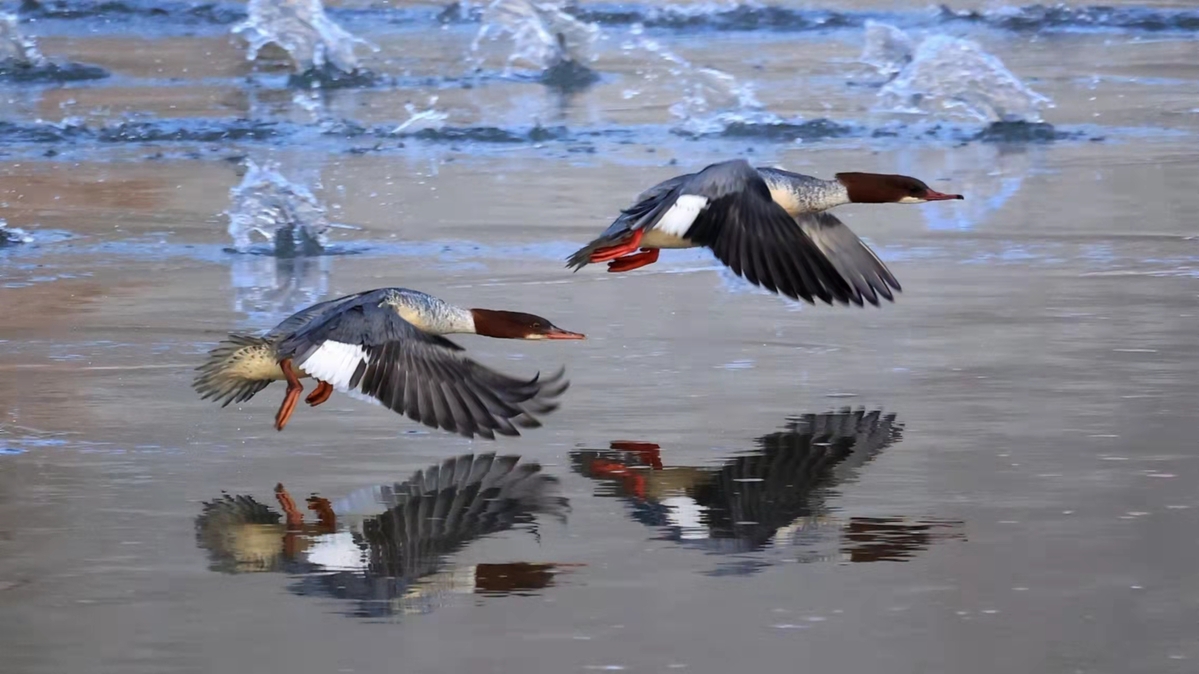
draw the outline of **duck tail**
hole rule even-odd
[[[197,368],[197,374],[192,385],[203,400],[212,399],[222,403],[222,408],[234,402],[240,403],[248,400],[274,380],[270,374],[277,366],[274,357],[274,347],[271,341],[261,337],[232,334],[209,352],[207,360]]]
[[[619,219],[610,229],[577,251],[568,258],[566,266],[576,272],[584,266],[591,263],[608,260],[602,255],[619,246],[630,239],[630,235],[637,233],[629,229],[622,227],[618,228],[617,225],[623,224]],[[595,259],[597,254],[601,256],[599,260]]]
[[[611,242],[605,237],[601,237],[594,240],[571,255],[567,260],[567,268],[577,271],[591,262],[591,255]]]

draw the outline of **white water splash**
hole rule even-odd
[[[911,62],[915,47],[910,37],[902,30],[894,26],[868,19],[865,24],[865,38],[863,50],[858,60],[872,67],[888,79],[892,78]]]
[[[31,243],[34,239],[26,232],[18,228],[9,228],[6,221],[0,217],[0,247],[16,244]]]
[[[326,209],[306,187],[289,181],[277,171],[273,162],[260,167],[250,160],[246,160],[247,171],[240,184],[231,189],[232,206],[226,213],[230,220],[228,230],[234,242],[234,248],[240,252],[248,252],[256,235],[266,241],[274,244],[276,255],[284,256],[321,254],[327,244],[327,231],[331,227],[326,217]]]
[[[0,13],[0,61],[5,61],[28,67],[41,66],[46,64],[46,60],[39,50],[34,39],[23,35],[18,28],[18,15],[11,13]]]
[[[874,66],[881,74],[894,76],[879,92],[882,106],[890,111],[964,117],[984,122],[1005,121],[1041,122],[1040,109],[1053,105],[1050,100],[1032,90],[1002,64],[1001,60],[985,51],[976,42],[944,35],[933,35],[920,42],[904,64],[902,30],[883,24],[875,24],[867,30],[867,42],[860,60]]]
[[[444,127],[449,114],[436,109],[437,96],[432,96],[429,100],[427,109],[419,111],[413,103],[406,103],[405,108],[409,115],[409,119],[403,122],[392,131],[393,134],[409,134],[428,129],[438,130]]]
[[[531,69],[541,74],[567,63],[577,64],[594,61],[593,45],[600,35],[600,29],[597,25],[579,20],[566,11],[566,3],[558,1],[536,2],[529,0],[493,0],[482,12],[482,25],[471,47],[471,61],[474,68],[481,68],[486,59],[480,48],[485,41],[509,40],[513,46],[506,59],[504,73],[509,76],[519,69]]]
[[[359,72],[360,64],[355,53],[355,46],[361,44],[378,51],[376,46],[350,33],[327,17],[321,0],[249,0],[247,19],[231,28],[233,33],[243,35],[249,44],[247,59],[253,61],[264,47],[273,44],[287,53],[295,74],[330,68],[349,74]]]
[[[701,135],[721,132],[733,123],[756,124],[782,124],[782,119],[764,108],[750,84],[738,82],[735,77],[718,69],[699,67],[673,52],[654,39],[644,37],[643,26],[637,25],[631,30],[631,39],[622,44],[622,51],[629,52],[643,51],[655,58],[641,59],[643,65],[636,71],[649,86],[639,89],[629,89],[624,92],[624,99],[647,97],[648,92],[665,93],[676,100],[668,106],[670,111],[679,121],[676,130],[689,134]]]

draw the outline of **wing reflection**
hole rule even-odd
[[[831,517],[828,501],[837,495],[836,488],[855,479],[860,470],[881,452],[902,439],[902,425],[880,411],[844,410],[835,413],[806,415],[789,420],[785,429],[756,438],[756,449],[728,458],[719,466],[664,466],[658,445],[644,442],[613,441],[609,450],[576,450],[570,454],[574,471],[601,482],[597,495],[621,498],[631,505],[631,518],[662,531],[661,539],[718,553],[744,553],[785,546],[800,561],[836,560],[854,562],[906,560],[943,538],[962,538],[959,521],[921,520],[898,517]]]
[[[316,514],[310,522],[281,483],[275,490],[278,511],[248,496],[226,494],[205,504],[195,522],[197,545],[208,552],[211,570],[226,573],[282,572],[299,577],[289,589],[297,594],[328,596],[355,602],[350,614],[373,617],[432,610],[453,594],[496,595],[531,592],[553,585],[555,574],[574,565],[519,563],[485,564],[451,567],[446,558],[478,539],[514,528],[529,528],[536,534],[536,515],[549,515],[564,522],[569,502],[558,494],[558,478],[542,473],[539,463],[519,463],[521,457],[487,454],[461,456],[417,472],[405,482],[362,489],[334,502],[315,495],[307,498],[307,509]]]

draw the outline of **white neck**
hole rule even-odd
[[[473,334],[477,332],[474,319],[471,310],[456,306],[424,293],[413,291],[394,293],[389,302],[400,316],[425,332],[441,335],[448,334]]]
[[[781,206],[793,217],[802,213],[809,213],[822,211],[838,206],[851,203],[847,187],[837,180],[825,180],[801,174],[771,169],[759,169],[771,192],[772,199]]]

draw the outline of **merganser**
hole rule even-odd
[[[225,495],[205,503],[195,521],[196,543],[207,552],[212,570],[225,573],[283,572],[302,576],[303,594],[316,593],[361,600],[363,610],[383,614],[406,611],[447,592],[496,594],[540,589],[552,584],[555,575],[577,564],[521,563],[447,565],[447,557],[480,538],[533,522],[538,515],[565,521],[570,502],[560,495],[559,479],[543,472],[539,463],[522,461],[520,456],[485,453],[448,459],[416,472],[405,481],[364,488],[335,501],[314,495],[307,498],[307,509],[316,513],[316,522],[308,521],[284,485],[276,485],[274,496],[282,513],[249,495]]]
[[[732,271],[757,286],[800,300],[862,304],[864,300],[878,307],[878,295],[893,301],[891,289],[902,290],[898,282],[877,256],[836,217],[823,211],[847,203],[916,203],[965,198],[961,195],[936,192],[919,180],[907,176],[866,173],[837,173],[834,180],[824,180],[775,168],[755,168],[743,159],[709,165],[700,172],[673,177],[646,190],[618,217],[602,235],[569,257],[567,267],[577,270],[589,263],[609,262],[609,272],[625,272],[657,262],[660,249],[707,247]]]
[[[525,380],[502,374],[465,357],[461,347],[442,336],[462,332],[509,339],[585,339],[583,334],[566,331],[540,316],[519,312],[461,308],[424,293],[401,288],[380,288],[322,302],[297,312],[261,337],[233,334],[211,351],[192,384],[203,400],[211,398],[227,404],[246,401],[273,381],[286,380],[288,391],[275,419],[276,430],[284,430],[303,389],[299,379],[312,376],[319,385],[305,400],[311,407],[324,403],[335,390],[382,405],[426,425],[473,437],[520,436],[512,422],[526,429],[541,426],[534,415],[552,412],[558,405],[552,401],[569,388],[562,369],[550,377]]]

